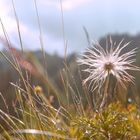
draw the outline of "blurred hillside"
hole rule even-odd
[[[32,64],[36,64],[37,67],[43,71],[43,69],[46,69],[47,73],[43,75],[49,78],[54,85],[61,91],[59,92],[63,91],[64,86],[63,88],[61,73],[67,77],[71,73],[73,76],[77,85],[81,91],[79,92],[82,92],[81,81],[80,75],[79,74],[78,67],[76,63],[76,59],[77,55],[76,54],[72,54],[70,55],[66,58],[61,57],[56,54],[52,55],[46,53],[45,60],[41,51],[36,51],[34,52],[24,52],[24,54],[21,54],[23,58],[24,59]],[[19,77],[19,76],[14,68],[8,62],[1,53],[0,58],[0,68],[1,66],[0,73],[0,91],[5,98],[7,103],[9,104],[9,108],[10,106],[11,108],[13,99],[15,99],[15,90],[14,86],[11,85],[11,82],[15,84],[20,82]],[[137,47],[138,49],[137,60],[136,62],[139,67],[140,65],[140,34],[135,36],[131,36],[126,34],[121,35],[117,34],[113,35],[111,35],[113,41],[120,42],[124,37],[124,42],[128,42],[131,41],[130,45],[128,45],[127,51],[130,49]],[[140,74],[138,71],[137,73],[133,73],[134,76],[136,76],[136,86],[128,86],[127,96],[129,96],[133,100],[139,103],[140,103],[140,99],[139,101],[140,95]],[[29,81],[32,86],[37,86],[37,85],[41,86],[46,94],[51,94],[46,86],[42,80],[36,76],[31,74],[29,74]],[[11,52],[6,49],[2,51],[8,58],[12,59],[11,54],[12,56]],[[106,37],[102,37],[99,41],[102,46],[106,46]],[[3,110],[7,109],[4,107],[4,103],[1,98],[0,101],[0,108],[5,109]],[[66,72],[63,71],[64,68],[68,68],[68,71]],[[74,88],[74,84],[72,80],[69,81],[71,81],[71,84]],[[26,78],[26,72],[24,72],[25,79]],[[18,51],[17,49],[17,52],[22,53]],[[81,76],[84,77],[84,74]]]

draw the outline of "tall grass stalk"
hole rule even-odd
[[[38,10],[37,2],[38,1],[34,0],[35,9],[36,13],[38,26],[39,30],[39,39],[40,43],[43,56],[44,70],[44,76],[47,78],[48,77],[47,70],[46,55],[44,45],[43,39],[43,35],[41,26],[39,13]]]

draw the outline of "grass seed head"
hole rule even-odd
[[[140,71],[140,68],[134,65],[136,53],[137,52],[136,48],[133,49],[124,53],[123,53],[125,49],[129,44],[129,42],[127,43],[123,43],[123,40],[117,45],[110,40],[110,42],[107,46],[102,46],[98,43],[96,43],[92,44],[92,47],[87,49],[85,53],[84,54],[83,53],[81,58],[78,58],[78,61],[79,65],[83,65],[87,66],[82,70],[87,73],[89,73],[88,74],[87,78],[83,80],[83,82],[84,84],[88,82],[89,82],[89,86],[93,92],[96,88],[101,88],[103,85],[108,75],[109,76],[111,74],[116,78],[117,82],[123,86],[124,88],[126,82],[130,82],[134,83],[134,78],[130,73],[129,75],[129,71]]]

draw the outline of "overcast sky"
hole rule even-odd
[[[134,35],[140,32],[140,0],[62,0],[63,11],[64,19],[64,24],[65,38],[68,43],[68,52],[76,51],[79,52],[83,50],[83,49],[87,47],[87,43],[84,31],[83,30],[83,26],[86,27],[92,39],[96,40],[105,35],[109,33],[128,33]],[[64,49],[62,27],[62,20],[60,4],[60,0],[36,0],[38,8],[43,37],[44,47],[47,52],[52,53],[56,52],[59,54],[64,54]],[[19,19],[21,35],[24,46],[24,49],[36,50],[40,48],[39,35],[39,30],[37,22],[37,18],[35,10],[34,0],[14,0],[15,8]],[[12,0],[0,0],[0,17],[12,42],[19,48],[19,41],[17,31],[17,27],[13,10],[12,4]],[[0,35],[4,35],[3,34],[2,30],[0,25]]]

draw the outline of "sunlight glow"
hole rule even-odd
[[[44,5],[48,7],[53,7],[59,9],[60,9],[60,2],[62,2],[63,10],[65,11],[69,11],[77,8],[82,6],[86,4],[90,4],[88,3],[92,1],[93,0],[57,0],[59,1],[54,0],[50,1],[46,0],[47,1],[41,0],[40,0],[38,4]]]
[[[77,1],[73,0],[64,0],[66,1],[62,1],[62,3],[63,9],[67,11],[68,9],[68,11],[71,10],[72,10],[79,7],[85,5],[83,4],[88,4],[88,3],[92,1],[90,0],[75,0]]]

